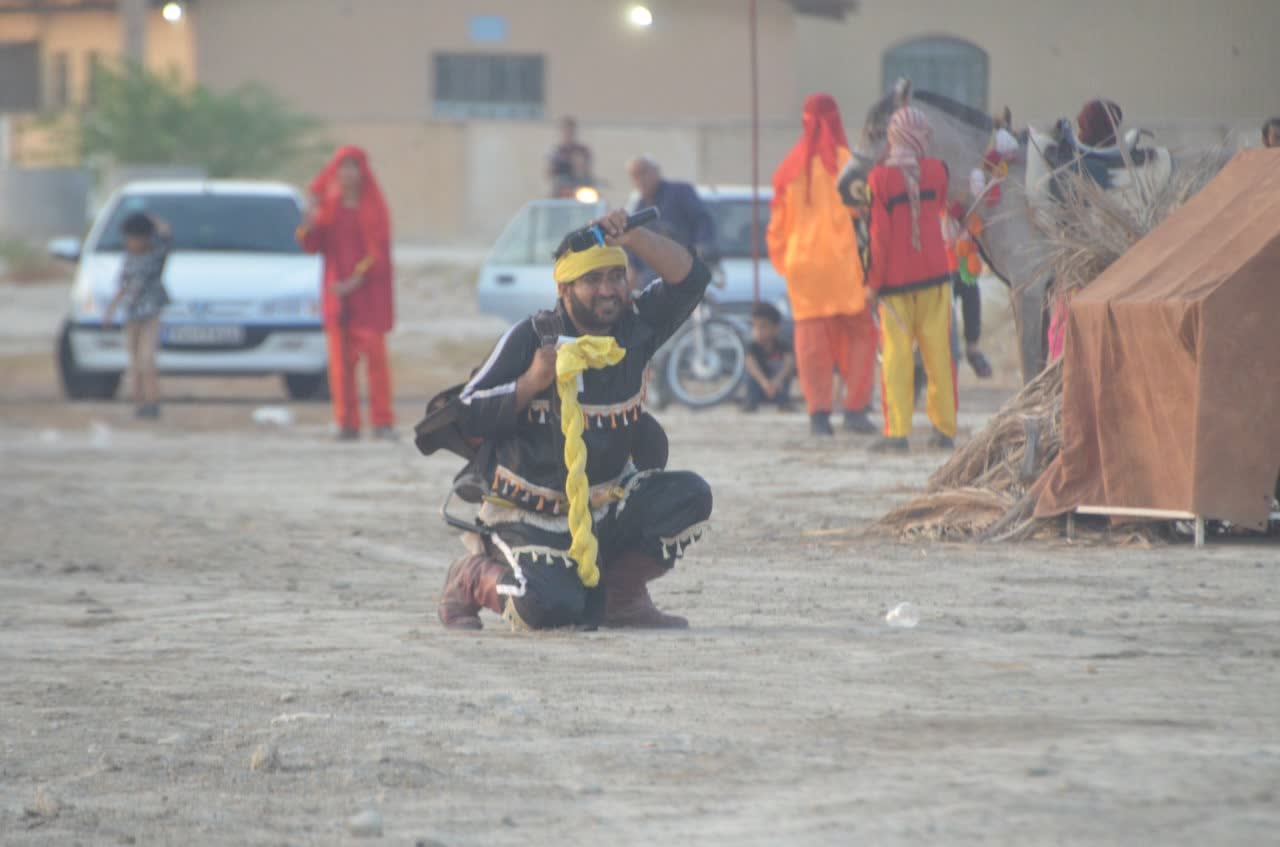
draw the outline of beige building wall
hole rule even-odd
[[[46,109],[54,109],[54,64],[57,56],[66,55],[70,106],[80,106],[88,102],[91,73],[91,57],[96,54],[103,63],[118,61],[123,53],[123,28],[118,15],[110,11],[63,12],[56,13],[0,15],[0,42],[40,42],[42,101]],[[54,123],[40,120],[34,115],[13,115],[8,122],[7,151],[12,162],[28,167],[50,167],[73,166],[78,163],[78,155],[71,145],[72,127],[64,120]],[[163,72],[175,71],[184,81],[194,81],[194,57],[195,39],[189,16],[178,23],[169,23],[156,11],[148,16],[145,61],[148,68]]]
[[[545,157],[557,139],[556,118],[569,113],[579,118],[581,137],[592,149],[603,196],[619,204],[629,195],[624,163],[639,153],[654,155],[674,178],[742,184],[750,181],[750,96],[747,5],[741,0],[649,0],[655,25],[640,31],[625,22],[630,0],[505,0],[438,2],[410,0],[216,0],[195,9],[197,71],[200,82],[220,91],[250,82],[264,83],[301,109],[330,122],[325,134],[335,143],[356,143],[367,149],[388,195],[398,239],[488,244],[525,201],[546,196]],[[543,54],[546,58],[545,121],[435,121],[432,114],[432,55],[438,51]],[[792,138],[799,105],[795,66],[795,15],[783,0],[761,0],[759,38],[762,65],[769,70],[760,77],[760,112],[770,127],[763,141],[763,181]],[[469,41],[468,20],[474,14],[506,16],[509,38],[499,44],[475,44]]]
[[[432,117],[432,54],[438,50],[542,54],[546,56],[546,117],[574,114],[587,121],[679,121],[736,119],[750,113],[746,4],[740,0],[651,0],[656,23],[647,30],[635,30],[624,19],[630,3],[619,0],[490,0],[484,3],[395,0],[219,0],[203,3],[197,11],[197,65],[200,81],[221,90],[249,81],[264,82],[304,110],[332,120],[377,121]],[[762,0],[760,22],[761,55],[770,73],[761,77],[761,109],[766,118],[789,114],[797,102],[793,52],[795,16],[781,0]],[[468,20],[472,14],[504,15],[509,23],[508,40],[498,44],[475,44],[469,41]]]
[[[41,46],[42,78],[45,104],[51,103],[52,65],[55,55],[64,54],[68,57],[69,93],[72,104],[82,104],[87,100],[90,75],[90,56],[96,52],[105,63],[119,59],[123,51],[123,29],[118,15],[111,11],[64,12],[42,14],[0,14],[0,42],[39,41]],[[195,72],[194,57],[195,39],[190,16],[174,24],[164,20],[158,10],[149,15],[146,38],[146,66],[155,71],[176,70],[184,80],[193,81]]]
[[[392,211],[396,240],[411,242],[446,242],[482,245],[490,243],[524,202],[547,195],[543,158],[556,139],[555,124],[548,122],[339,122],[328,126],[329,137],[366,148]],[[706,184],[741,185],[750,183],[750,128],[739,123],[662,127],[638,125],[585,123],[581,129],[582,138],[592,147],[603,198],[613,204],[623,204],[632,190],[624,172],[627,160],[641,152],[654,156],[671,177]],[[762,164],[779,160],[796,136],[790,125],[774,123],[762,128]],[[761,167],[761,183],[769,184],[772,163]]]
[[[990,60],[990,109],[1010,106],[1018,123],[1041,122],[1076,114],[1083,102],[1100,94],[1121,103],[1127,120],[1179,127],[1261,124],[1263,117],[1280,112],[1280,0],[1071,0],[1064,2],[1017,0],[862,0],[859,11],[841,24],[802,18],[797,21],[798,78],[802,91],[828,90],[838,97],[852,131],[884,88],[880,66],[885,49],[917,36],[946,35],[968,40],[987,50]]]

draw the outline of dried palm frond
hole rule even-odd
[[[1089,284],[1131,247],[1199,191],[1225,166],[1230,154],[1225,149],[1214,149],[1179,161],[1168,179],[1161,185],[1151,186],[1141,171],[1130,178],[1144,190],[1126,193],[1104,190],[1088,174],[1069,170],[1058,173],[1055,179],[1058,195],[1035,213],[1037,227],[1044,237],[1043,271],[1054,274],[1054,297],[1066,297]]]
[[[881,530],[905,538],[925,538],[935,540],[958,540],[970,538],[1006,513],[1013,503],[1011,499],[993,490],[974,487],[933,492],[915,499],[884,516],[876,526]]]
[[[925,493],[889,513],[870,530],[904,538],[1021,540],[1045,534],[1046,527],[1033,519],[1035,484],[1060,452],[1062,435],[1062,365],[1060,361],[1049,366],[1000,409],[992,419],[931,476]],[[1131,247],[1203,187],[1223,168],[1230,153],[1218,148],[1178,163],[1170,178],[1161,186],[1144,185],[1129,194],[1105,191],[1086,174],[1067,170],[1057,175],[1058,191],[1054,200],[1036,213],[1036,223],[1045,240],[1042,272],[1054,275],[1054,297],[1066,297],[1090,284]],[[1131,180],[1143,179],[1141,172],[1130,171]]]

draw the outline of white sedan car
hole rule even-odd
[[[589,204],[570,199],[549,199],[530,202],[516,215],[494,245],[481,271],[476,293],[480,310],[514,322],[555,304],[555,290],[551,279],[552,253],[565,234],[584,225],[605,211],[604,203]],[[707,295],[719,312],[747,313],[755,298],[755,272],[752,265],[751,222],[751,193],[749,188],[699,187],[698,192],[714,222],[724,286],[711,289]],[[764,235],[769,219],[770,189],[761,189],[758,202],[759,248],[759,299],[787,312],[786,285],[767,258]]]
[[[227,376],[281,374],[288,395],[299,400],[321,395],[326,385],[326,348],[320,310],[321,263],[318,257],[302,253],[294,238],[301,216],[301,197],[293,187],[278,183],[221,181],[180,181],[131,183],[111,196],[82,245],[72,239],[58,239],[49,246],[55,257],[80,262],[71,294],[70,313],[60,333],[57,355],[65,395],[73,399],[107,399],[115,395],[128,361],[121,327],[103,325],[103,310],[117,291],[123,255],[122,223],[132,212],[147,212],[168,222],[172,230],[172,247],[163,278],[172,303],[162,313],[157,365],[164,374]]]

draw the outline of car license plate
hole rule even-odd
[[[163,344],[179,346],[230,346],[243,344],[245,337],[244,327],[237,325],[180,325],[176,326],[162,327],[161,338]]]

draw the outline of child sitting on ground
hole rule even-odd
[[[126,252],[120,275],[119,290],[104,312],[104,325],[110,325],[117,308],[123,306],[129,365],[133,382],[133,393],[137,418],[154,419],[160,416],[156,353],[161,312],[170,301],[163,283],[163,272],[170,248],[170,233],[168,225],[163,221],[140,212],[127,216],[122,227]]]
[[[747,378],[747,401],[743,411],[755,412],[762,403],[774,403],[783,411],[791,409],[790,388],[791,380],[795,373],[795,358],[791,345],[780,337],[782,316],[774,306],[759,302],[752,310],[752,342],[748,348],[746,362]]]

